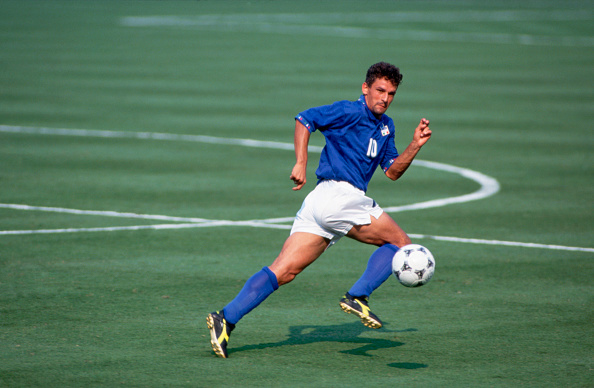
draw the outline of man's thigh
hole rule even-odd
[[[279,285],[285,284],[293,280],[295,276],[301,272],[318,258],[323,253],[330,243],[329,239],[310,233],[297,232],[290,235],[285,242],[279,255],[269,268],[277,277]]]
[[[371,223],[366,225],[354,225],[347,234],[347,236],[361,242],[378,246],[388,243],[401,247],[412,242],[410,238],[388,214],[384,212],[377,219],[371,216]]]

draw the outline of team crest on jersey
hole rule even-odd
[[[390,131],[387,125],[383,124],[381,128],[381,132],[382,136],[386,136],[390,134]]]

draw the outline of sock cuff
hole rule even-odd
[[[401,248],[397,246],[389,243],[387,243],[383,245],[382,244],[381,248],[387,248],[391,249],[395,252],[396,252]]]
[[[263,267],[263,271],[267,274],[270,280],[274,290],[277,290],[279,287],[277,278],[275,274],[267,267]]]

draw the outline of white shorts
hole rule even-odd
[[[298,212],[292,227],[291,234],[298,232],[306,232],[314,234],[330,239],[332,244],[348,233],[354,225],[366,225],[371,223],[371,216],[378,219],[384,210],[371,198],[366,196],[363,191],[346,182],[324,180],[318,184],[314,190],[305,198],[301,208]]]

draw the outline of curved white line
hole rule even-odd
[[[294,145],[289,143],[232,138],[225,138],[197,135],[187,135],[145,132],[131,132],[103,130],[74,129],[18,126],[0,125],[0,132],[70,136],[94,137],[103,138],[128,138],[175,141],[185,141],[214,144],[233,145],[251,147],[287,150],[294,151]],[[482,199],[495,194],[500,190],[500,184],[493,178],[475,171],[442,163],[419,160],[414,160],[413,164],[424,167],[454,173],[474,181],[481,185],[478,191],[462,196],[439,199],[408,205],[389,207],[384,207],[385,212],[396,212],[432,208]],[[309,145],[309,151],[318,153],[322,152],[323,147]],[[181,218],[177,221],[187,221],[191,222],[194,220]],[[293,219],[284,217],[282,223]],[[166,217],[164,216],[150,216],[154,217]]]
[[[500,186],[497,180],[481,173],[468,169],[440,163],[421,160],[414,160],[413,164],[425,167],[443,171],[451,172],[472,180],[480,184],[480,189],[472,193],[460,196],[433,200],[407,205],[383,208],[388,212],[396,212],[431,208],[445,206],[450,204],[467,202],[486,198],[495,194],[500,190]]]
[[[283,225],[282,222],[291,222],[293,217],[274,218],[261,220],[235,221],[221,220],[211,220],[200,218],[173,217],[160,215],[150,215],[125,212],[105,211],[96,211],[15,204],[0,204],[0,208],[6,208],[18,210],[43,211],[74,214],[159,220],[184,223],[174,224],[142,225],[115,227],[78,228],[0,231],[0,235],[44,234],[53,233],[98,232],[133,230],[153,230],[224,226],[244,226],[283,229],[290,229],[291,225]],[[167,134],[161,133],[109,131],[12,126],[0,125],[0,132],[110,138],[130,138],[198,142],[268,148],[293,150],[293,145],[286,143],[259,141],[247,139],[233,139],[204,136]],[[466,202],[485,198],[496,194],[500,188],[499,183],[493,178],[472,170],[436,162],[414,160],[413,164],[457,174],[481,184],[481,188],[475,192],[461,196],[434,200],[408,205],[384,208],[385,211],[394,212],[444,206],[449,204]],[[571,251],[594,252],[594,248],[570,247],[564,246],[491,240],[469,239],[453,237],[420,235],[410,234],[412,238],[425,238],[446,241],[493,245],[503,245],[533,248],[552,249]],[[310,146],[309,151],[314,152],[321,152],[322,147]]]

